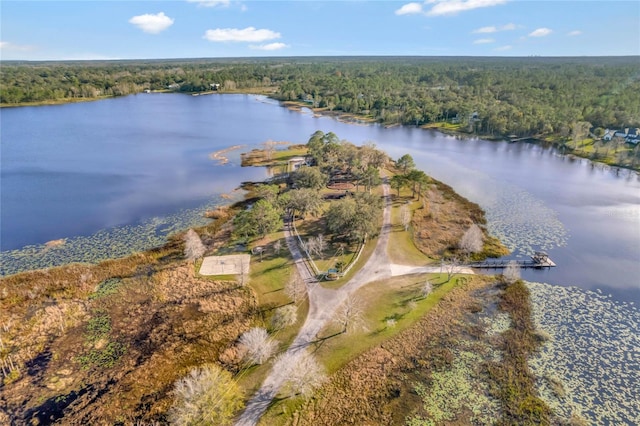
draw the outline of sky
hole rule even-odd
[[[601,56],[640,55],[640,1],[508,0],[428,0],[421,2],[377,0],[338,0],[323,1],[301,0],[263,1],[205,0],[156,1],[0,0],[0,60],[74,60],[119,59],[207,58],[285,56],[406,55],[419,56]]]

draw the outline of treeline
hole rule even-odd
[[[458,122],[466,131],[488,135],[550,135],[569,136],[575,123],[588,122],[595,128],[640,127],[640,76],[637,57],[595,58],[443,58],[427,57],[345,58],[285,58],[148,61],[7,63],[3,64],[0,83],[0,103],[8,104],[123,95],[149,90],[168,90],[195,92],[210,90],[212,83],[220,84],[223,91],[250,91],[256,88],[268,88],[278,100],[303,101],[318,108],[366,116],[385,124],[422,125],[441,121]]]

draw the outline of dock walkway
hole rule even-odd
[[[531,260],[507,260],[489,261],[473,263],[465,266],[481,269],[502,269],[514,263],[521,268],[525,269],[530,268],[534,268],[538,269],[555,267],[556,265],[548,256],[545,252],[536,252],[531,258]]]

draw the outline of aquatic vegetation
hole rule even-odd
[[[508,313],[502,312],[497,312],[492,316],[488,316],[482,319],[485,326],[485,330],[487,335],[492,337],[500,334],[508,330],[511,326],[511,319]]]
[[[167,242],[167,236],[187,228],[202,226],[211,221],[204,216],[207,211],[236,200],[230,200],[220,196],[205,204],[193,209],[184,209],[164,217],[157,217],[144,220],[136,224],[120,226],[101,230],[92,235],[69,238],[63,243],[55,246],[39,245],[31,245],[17,250],[3,251],[0,255],[0,275],[8,275],[24,271],[57,266],[75,262],[86,263],[95,263],[108,259],[121,257],[162,245]]]
[[[118,289],[122,283],[122,279],[118,278],[108,278],[98,284],[96,291],[89,296],[89,300],[97,299],[111,295],[117,293]]]
[[[640,312],[630,304],[613,300],[608,296],[595,292],[572,287],[563,287],[537,283],[528,283],[533,307],[533,317],[536,325],[551,335],[551,339],[543,345],[540,351],[531,357],[529,364],[537,377],[546,378],[539,381],[538,386],[541,396],[559,417],[568,419],[576,415],[586,420],[588,424],[598,424],[635,425],[640,424],[640,407],[638,403],[638,384],[640,380]]]
[[[454,350],[455,357],[450,368],[432,373],[429,389],[420,383],[415,384],[414,390],[422,399],[424,409],[430,417],[414,416],[408,419],[406,424],[410,426],[430,426],[453,420],[463,411],[470,410],[470,421],[474,424],[493,424],[496,418],[500,418],[500,406],[499,401],[489,396],[487,383],[481,379],[481,368],[479,368],[485,359],[470,347],[471,350]]]
[[[500,239],[502,243],[512,250],[520,254],[531,255],[538,249],[547,250],[565,245],[568,238],[567,230],[557,216],[556,212],[545,205],[543,201],[539,200],[529,193],[512,185],[500,185],[495,198],[483,206],[486,211],[489,232]]]

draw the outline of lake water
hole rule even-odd
[[[356,144],[373,142],[395,159],[408,152],[419,167],[486,209],[491,231],[514,249],[514,258],[526,256],[542,247],[559,266],[545,271],[525,271],[525,279],[602,291],[621,301],[640,302],[640,178],[635,174],[557,155],[556,150],[525,143],[510,144],[459,138],[414,128],[348,124],[326,117],[290,111],[263,97],[244,95],[189,96],[174,94],[143,94],[88,103],[1,109],[1,247],[4,259],[41,254],[43,242],[63,238],[78,242],[75,251],[82,253],[87,244],[116,245],[116,240],[129,237],[139,242],[150,231],[161,238],[177,226],[191,223],[201,216],[198,209],[220,202],[220,195],[231,192],[242,181],[263,179],[267,174],[263,168],[239,168],[239,149],[230,153],[228,165],[218,165],[208,155],[233,145],[244,145],[244,151],[270,140],[305,143],[314,131],[332,132]],[[148,246],[160,240],[148,238]],[[116,250],[104,255],[121,254]]]

